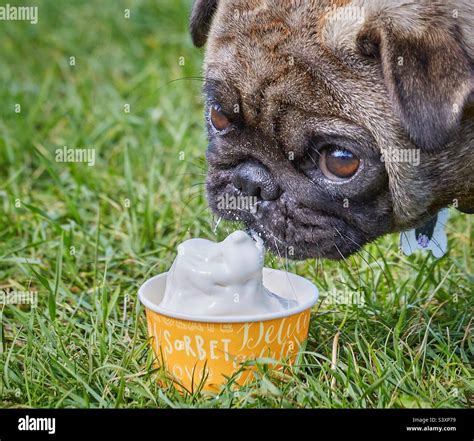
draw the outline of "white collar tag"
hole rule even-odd
[[[415,229],[403,232],[400,233],[400,248],[405,255],[410,256],[415,250],[430,250],[433,256],[437,258],[444,256],[448,248],[448,244],[447,235],[445,231],[445,227],[448,217],[448,209],[442,209],[440,212],[424,225]]]

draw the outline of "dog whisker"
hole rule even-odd
[[[220,216],[214,225],[213,230],[214,234],[218,233],[217,232],[217,230],[223,218],[221,217],[223,216]]]
[[[206,173],[196,173],[189,172],[185,173],[178,174],[176,175],[180,177],[183,176],[206,176]]]
[[[350,237],[339,232],[344,238],[349,240],[353,243],[358,247],[361,249],[359,250],[358,250],[356,254],[366,263],[368,267],[371,271],[373,276],[374,276],[374,271],[371,267],[370,264],[364,257],[361,253],[361,250],[368,254],[369,257],[372,258],[381,271],[389,288],[391,289],[390,279],[382,266],[374,256],[368,250],[362,249],[360,244],[355,241]]]
[[[183,161],[199,169],[204,172],[203,174],[205,177],[206,173],[206,168],[205,166],[201,166],[191,161],[185,160]]]

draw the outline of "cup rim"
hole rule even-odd
[[[319,297],[319,292],[316,286],[306,278],[290,272],[269,268],[263,268],[264,274],[271,272],[285,273],[289,277],[295,279],[304,284],[310,294],[309,299],[295,307],[287,310],[265,314],[234,316],[206,316],[181,313],[163,308],[149,299],[145,293],[148,288],[159,280],[167,277],[168,272],[164,272],[149,279],[140,286],[138,293],[139,301],[148,309],[164,316],[186,321],[210,323],[244,323],[266,321],[289,317],[310,309],[317,301]]]

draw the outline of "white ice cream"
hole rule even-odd
[[[160,307],[177,312],[203,316],[223,316],[256,315],[281,311],[296,306],[297,302],[284,299],[270,292],[263,286],[262,275],[264,260],[264,248],[261,240],[254,240],[243,231],[236,231],[219,243],[203,239],[192,239],[184,242],[178,246],[178,255],[168,274],[166,288]]]

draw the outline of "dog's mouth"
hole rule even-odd
[[[367,242],[362,232],[356,226],[349,224],[347,220],[322,211],[315,211],[302,205],[286,191],[276,200],[263,200],[256,198],[251,199],[242,194],[229,180],[225,179],[222,172],[210,173],[207,182],[207,192],[209,205],[216,215],[224,219],[242,222],[262,238],[267,248],[274,254],[278,256],[296,260],[311,258],[325,258],[337,260],[342,259],[356,252]]]

